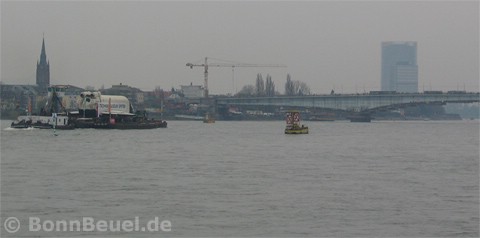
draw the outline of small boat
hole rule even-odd
[[[210,113],[206,113],[205,117],[203,121],[205,123],[215,123],[215,121],[214,117],[211,116]]]
[[[308,128],[307,126],[301,125],[300,124],[300,115],[299,111],[288,111],[286,114],[286,123],[285,134],[307,134],[309,133]]]

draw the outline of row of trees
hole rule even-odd
[[[265,96],[269,97],[277,95],[281,95],[275,88],[275,84],[272,79],[270,75],[267,74],[265,82],[261,74],[257,74],[256,82],[255,85],[245,85],[237,94],[237,96]],[[292,80],[290,75],[288,73],[285,85],[285,95],[289,96],[302,95],[307,95],[311,94],[309,86],[305,83],[297,80]]]
[[[257,74],[256,84],[255,89],[255,95],[260,96],[274,96],[278,93],[275,90],[275,85],[271,78],[271,76],[267,74],[267,76],[265,82],[265,84],[261,74]]]
[[[294,95],[301,95],[299,96],[305,95],[309,95],[311,94],[309,86],[304,82],[296,80],[291,80],[291,78],[289,74],[288,73],[285,85],[285,95],[293,96]]]

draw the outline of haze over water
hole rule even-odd
[[[385,41],[414,41],[418,43],[419,89],[448,91],[463,88],[469,91],[479,91],[479,1],[401,1],[395,0],[381,1],[340,1],[324,0],[302,1],[148,1],[1,1],[1,82],[7,84],[35,84],[35,65],[40,53],[42,36],[45,36],[47,58],[51,65],[51,84],[68,84],[80,87],[93,86],[98,89],[121,83],[149,91],[158,86],[165,90],[191,84],[203,85],[203,67],[189,69],[185,63],[203,64],[203,58],[216,58],[232,62],[252,64],[280,64],[289,66],[284,68],[237,67],[233,73],[231,67],[209,67],[209,89],[211,94],[237,93],[245,85],[254,84],[258,73],[271,76],[278,91],[283,92],[287,74],[309,85],[313,93],[328,94],[332,89],[340,93],[357,93],[380,90],[381,70],[381,44]]]
[[[77,232],[31,233],[24,226],[14,236],[174,236],[189,237],[212,236],[258,236],[373,237],[450,237],[454,236],[479,237],[479,121],[418,121],[361,123],[339,122],[306,122],[310,128],[309,135],[283,135],[284,122],[218,122],[211,124],[196,122],[170,121],[167,129],[139,130],[108,130],[78,129],[70,131],[59,131],[56,137],[48,130],[16,130],[6,129],[11,121],[2,121],[1,140],[1,217],[18,217],[23,226],[32,216],[54,220],[93,217],[100,219],[151,219],[156,216],[172,221],[172,231],[168,233],[127,233]],[[2,236],[11,235],[3,231]]]

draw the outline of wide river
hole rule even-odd
[[[479,237],[479,120],[459,121],[399,121],[363,123],[337,122],[305,122],[310,128],[309,135],[284,135],[284,121],[264,122],[234,122],[218,121],[213,124],[183,121],[170,121],[168,128],[147,130],[109,130],[79,129],[68,131],[57,131],[58,137],[50,130],[17,130],[8,128],[10,121],[1,121],[1,196],[2,236],[51,236],[192,237],[298,237],[312,236],[319,237]],[[153,219],[170,222],[170,229],[156,231],[106,230],[102,226],[93,231],[59,228],[62,223],[90,219],[110,221],[133,222],[137,217],[141,225]],[[14,217],[22,225],[17,229]],[[38,223],[32,225],[32,216]]]

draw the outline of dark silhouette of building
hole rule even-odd
[[[47,60],[45,48],[45,42],[43,38],[40,60],[37,61],[36,80],[36,84],[42,89],[47,89],[47,88],[50,84],[50,78],[49,63]]]
[[[137,88],[126,85],[125,85],[121,83],[118,85],[112,85],[112,87],[108,89],[101,89],[100,92],[104,95],[119,95],[127,97],[132,105],[133,105],[135,109],[143,108],[144,100],[144,95],[143,91]]]
[[[410,42],[382,42],[382,57],[381,90],[384,91],[392,91],[413,93],[418,92],[418,76],[417,53],[417,43],[409,41]]]

